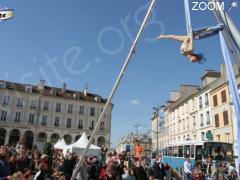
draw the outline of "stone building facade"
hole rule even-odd
[[[32,85],[9,82],[1,80],[0,83],[0,145],[6,144],[15,145],[23,136],[26,140],[27,147],[30,148],[34,145],[37,145],[41,149],[46,142],[55,143],[60,138],[64,138],[68,145],[69,144],[74,142],[80,137],[83,132],[85,132],[90,136],[107,100],[98,95],[94,94],[88,93],[86,89],[82,92],[67,89],[65,82],[62,88],[51,87],[46,85],[44,80],[40,80],[37,85]],[[104,145],[108,147],[110,143],[111,121],[111,116],[113,105],[110,105],[106,112],[95,137],[93,143],[99,146]]]

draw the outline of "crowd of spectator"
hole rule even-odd
[[[60,150],[54,149],[51,144],[46,144],[45,148],[40,152],[36,147],[29,151],[23,144],[19,143],[15,147],[7,146],[1,146],[0,151],[0,180],[43,180],[47,179],[60,180],[67,180],[71,179],[72,174],[80,155],[68,152],[65,154]],[[124,152],[118,153],[115,151],[109,151],[106,148],[102,147],[100,156],[89,156],[85,157],[84,161],[77,174],[76,180],[137,180],[160,179],[168,179],[170,168],[169,166],[163,164],[160,155],[153,158],[131,156]]]

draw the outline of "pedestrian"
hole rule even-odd
[[[141,159],[144,152],[144,148],[140,145],[139,141],[137,141],[137,145],[135,147],[135,156],[139,161]]]
[[[152,168],[152,172],[151,175],[154,179],[159,180],[161,179],[161,170],[158,162],[156,161],[155,161]]]
[[[67,153],[65,160],[64,158],[63,167],[63,173],[66,179],[66,180],[70,180],[70,179],[72,175],[75,164],[75,162],[73,158],[71,153]]]
[[[191,180],[191,174],[192,174],[191,170],[191,166],[190,162],[189,157],[186,157],[184,164],[184,180]]]
[[[171,168],[168,163],[166,163],[165,168],[166,180],[171,180]]]
[[[124,166],[124,173],[122,175],[122,180],[136,180],[136,179],[131,173],[127,167],[128,166]]]
[[[197,161],[195,165],[195,167],[192,174],[192,180],[203,180],[203,174],[201,168],[201,162],[199,161]]]
[[[141,162],[138,160],[136,163],[136,167],[134,169],[134,175],[136,179],[137,180],[143,180],[147,179],[147,175],[142,165],[141,166]]]
[[[11,154],[10,153],[7,148],[0,148],[0,178],[8,178],[6,177],[11,175],[11,172],[9,164]]]

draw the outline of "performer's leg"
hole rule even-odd
[[[206,27],[198,30],[194,30],[193,33],[194,39],[201,39],[210,37],[215,35],[219,33],[219,31],[223,30],[224,29],[224,25],[222,24],[218,24],[218,25],[210,27]]]
[[[188,36],[184,36],[174,35],[161,35],[156,38],[158,39],[171,39],[176,40],[181,42],[185,41],[186,38],[188,38]]]

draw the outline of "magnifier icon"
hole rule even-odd
[[[237,8],[238,6],[238,2],[237,1],[233,1],[231,4],[231,7],[227,10],[229,11],[233,8]]]

